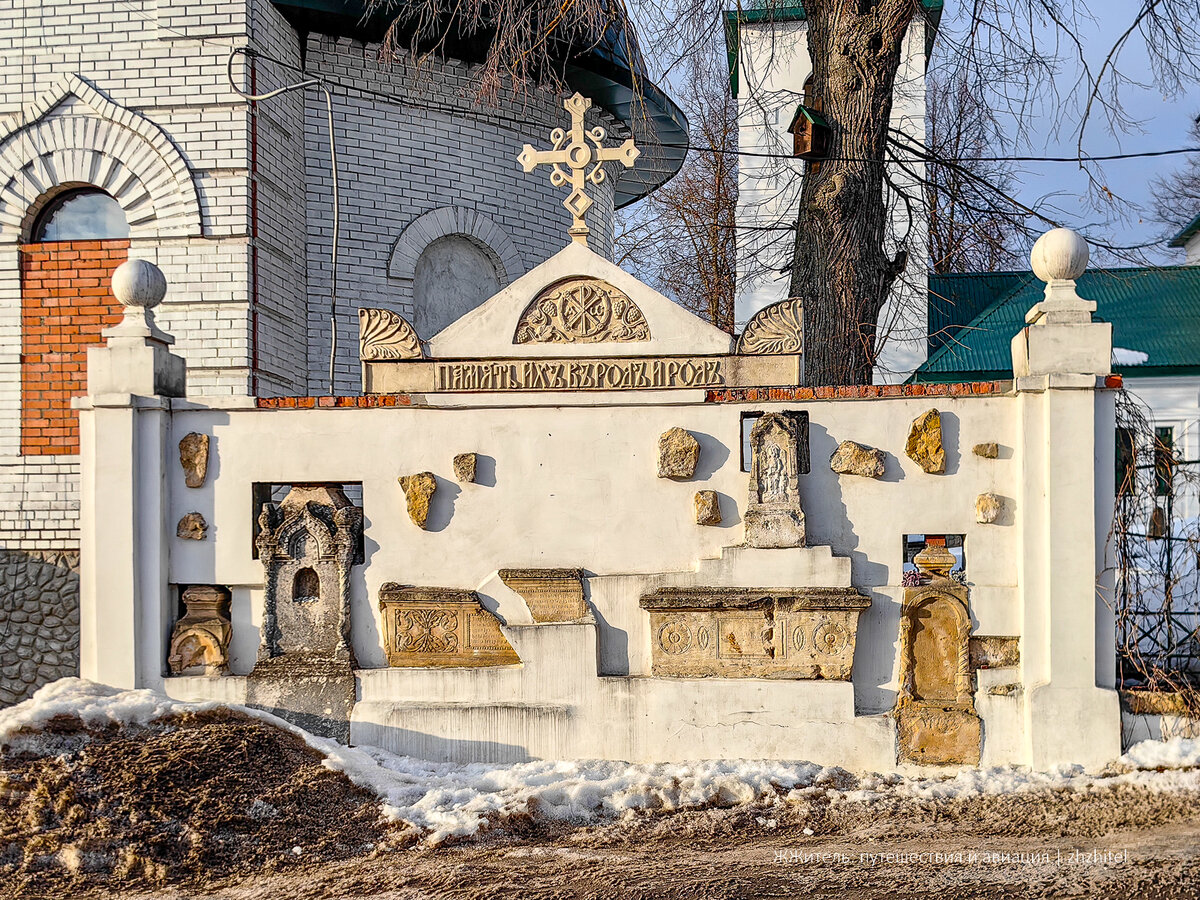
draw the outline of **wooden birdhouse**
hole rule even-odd
[[[801,104],[798,108],[788,128],[788,132],[794,135],[793,153],[795,157],[812,161],[819,160],[827,156],[830,142],[831,129],[821,113],[813,107]]]

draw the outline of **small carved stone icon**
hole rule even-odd
[[[177,537],[192,540],[205,540],[207,536],[207,522],[200,512],[189,512],[182,517],[177,526]]]
[[[745,516],[746,545],[758,548],[784,548],[805,546],[805,520],[799,497],[799,423],[795,417],[769,412],[759,417],[751,432],[750,439],[752,454],[749,501]]]
[[[425,529],[430,509],[430,504],[437,487],[436,477],[431,472],[423,472],[409,476],[401,476],[398,480],[406,496],[407,510],[412,520],[418,527]]]
[[[173,675],[200,675],[213,676],[227,673],[227,650],[233,627],[227,615],[229,604],[229,591],[223,587],[211,586],[191,586],[184,591],[183,596],[186,612],[173,629],[168,660],[169,671]]]
[[[477,458],[477,454],[473,453],[463,453],[455,456],[453,460],[453,464],[456,480],[460,483],[474,483],[476,478]]]
[[[179,443],[180,462],[185,474],[185,481],[187,488],[201,488],[205,482],[207,474],[210,439],[208,435],[194,432],[184,436]]]

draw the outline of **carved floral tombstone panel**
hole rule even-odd
[[[383,619],[385,652],[390,667],[482,667],[520,664],[520,660],[501,630],[499,620],[483,607],[474,591],[439,588],[407,587],[388,582],[380,588],[379,601]]]
[[[900,692],[894,713],[897,718],[900,760],[932,765],[978,764],[981,750],[981,725],[973,704],[973,678],[969,654],[970,626],[967,588],[947,576],[955,558],[943,547],[930,547],[918,554],[914,561],[929,582],[906,589],[901,612],[899,657],[900,661]]]
[[[690,677],[704,676],[850,680],[851,676],[859,616],[870,604],[870,599],[852,588],[755,589],[733,588],[662,588],[642,598],[639,605],[650,614],[652,669],[654,675]]]
[[[607,282],[592,278],[572,278],[554,285],[544,291],[530,303],[519,318],[513,340],[513,344],[630,342],[651,340],[649,325],[637,304],[623,292]]]
[[[750,433],[751,457],[749,503],[744,517],[747,546],[759,548],[784,548],[805,546],[805,518],[800,502],[799,489],[801,430],[804,421],[801,417],[777,413],[767,413],[758,418]]]

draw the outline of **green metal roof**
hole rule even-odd
[[[802,21],[807,17],[802,4],[776,5],[774,0],[751,0],[740,9],[725,11],[725,36],[731,92],[734,97],[738,95],[740,45],[739,26],[743,24],[778,23]],[[921,4],[928,13],[928,21],[933,27],[928,30],[926,40],[926,59],[930,55],[944,6],[944,0],[921,0]]]
[[[1113,370],[1128,378],[1200,373],[1200,267],[1194,266],[1100,269],[1087,271],[1077,282],[1078,295],[1097,303],[1096,319],[1113,324],[1114,347],[1144,353],[1149,357],[1142,365],[1116,365]],[[945,296],[963,296],[971,303],[980,303],[988,290],[995,290],[991,301],[972,319],[952,333],[911,378],[916,382],[945,382],[983,380],[1011,373],[1011,338],[1025,326],[1025,313],[1043,297],[1044,284],[1029,272],[930,276],[930,317],[933,324],[935,302],[944,303]],[[964,284],[973,278],[979,281],[974,287]]]
[[[1184,247],[1193,236],[1200,232],[1200,214],[1198,214],[1190,223],[1169,241],[1168,246],[1174,248]]]
[[[684,113],[664,91],[650,81],[641,52],[620,20],[611,25],[596,45],[573,57],[564,67],[567,82],[628,126],[643,150],[636,166],[613,173],[615,207],[626,207],[669,181],[681,169],[689,144],[688,122]],[[380,8],[368,16],[366,0],[271,0],[276,8],[298,31],[349,37],[366,42],[377,42],[383,39],[389,23],[388,13]],[[482,59],[492,38],[485,28],[470,32],[447,35],[445,50],[448,56],[470,62]]]
[[[974,273],[930,275],[928,293],[928,353],[931,355],[998,298],[1004,296],[1033,276],[1027,272]]]

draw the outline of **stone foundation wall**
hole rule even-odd
[[[34,551],[0,550],[0,707],[26,700],[40,686],[60,678],[79,674],[79,553],[72,551]]]

